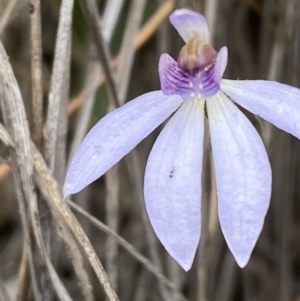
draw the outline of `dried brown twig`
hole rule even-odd
[[[42,52],[41,29],[41,21],[40,4],[40,0],[31,0],[30,3],[31,33],[30,37],[31,47],[31,66],[32,88],[32,108],[33,106],[32,115],[32,138],[38,147],[40,147],[42,140],[43,116],[43,89],[42,66]]]
[[[92,246],[88,238],[84,232],[81,226],[69,208],[63,200],[57,184],[50,171],[47,167],[43,158],[34,145],[32,143],[32,153],[35,164],[35,177],[39,188],[46,199],[50,207],[55,214],[57,218],[61,218],[72,232],[83,249],[101,284],[110,301],[118,301],[119,299],[116,294],[109,281],[101,263]]]

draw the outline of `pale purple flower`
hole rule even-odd
[[[156,234],[168,252],[186,270],[190,270],[200,238],[201,216],[201,184],[205,110],[206,106],[216,177],[218,200],[218,210],[221,227],[228,246],[240,266],[244,267],[247,263],[263,226],[265,216],[269,206],[271,190],[271,171],[269,161],[262,141],[252,124],[237,107],[234,102],[300,139],[300,90],[293,87],[275,82],[256,80],[226,80],[222,78],[227,62],[227,48],[223,47],[218,53],[209,45],[209,34],[205,18],[198,13],[184,9],[174,11],[169,19],[186,43],[176,61],[167,54],[161,56],[159,64],[159,73],[161,84],[161,91],[155,91],[142,95],[110,113],[99,121],[87,135],[73,159],[67,175],[64,190],[64,196],[76,193],[101,176],[131,150],[165,120],[171,117],[154,144],[147,163],[144,185],[145,202],[150,220]]]

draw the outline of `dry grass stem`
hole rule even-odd
[[[105,7],[102,20],[103,28],[103,33],[102,31],[103,36],[106,41],[110,41],[114,30],[118,20],[122,8],[124,4],[124,0],[108,0]]]
[[[134,0],[131,4],[128,19],[120,52],[119,57],[119,63],[116,81],[118,86],[118,92],[120,103],[121,105],[125,103],[130,77],[130,75],[134,59],[135,52],[134,41],[139,29],[142,18],[146,0]]]
[[[25,243],[23,246],[21,263],[20,265],[18,279],[18,287],[17,289],[15,301],[20,301],[25,300],[28,293],[30,281],[29,267],[28,256],[26,245]]]
[[[47,113],[47,138],[45,144],[45,157],[52,171],[54,170],[55,159],[59,120],[60,109],[68,93],[69,83],[67,73],[69,69],[70,55],[70,46],[73,5],[75,1],[71,0],[63,0],[61,6],[59,24],[56,42],[55,54],[51,79],[51,85],[49,93],[49,101]]]
[[[215,23],[217,19],[218,5],[218,1],[220,0],[209,0],[205,2],[205,9],[204,14],[207,20],[209,30],[210,34],[210,38],[213,44],[214,41],[215,35]]]
[[[88,64],[86,72],[86,80],[84,86],[84,92],[82,96],[83,102],[80,108],[76,122],[75,131],[73,139],[71,145],[68,160],[68,165],[69,165],[74,155],[87,132],[89,125],[95,98],[96,90],[98,82],[99,75],[101,71],[101,67],[100,67],[99,63],[92,59]]]
[[[45,140],[44,149],[45,159],[61,186],[65,171],[65,141],[67,129],[67,116],[66,109],[69,93],[69,73],[70,67],[72,18],[74,0],[63,0],[61,4],[55,49],[50,88],[48,100],[47,116],[46,125],[47,135]],[[45,216],[42,220],[42,235],[45,241],[47,252],[51,255],[51,259],[56,257],[55,251],[56,247],[50,243],[50,239],[57,242],[57,236],[54,240],[55,234],[55,230],[52,221],[51,213],[46,205],[43,203],[41,207],[41,216]],[[46,283],[48,276],[44,275]]]
[[[3,31],[5,28],[10,19],[13,12],[16,7],[18,0],[12,0],[10,1],[9,1],[4,11],[1,15],[0,22],[0,36],[2,35]]]
[[[30,0],[30,11],[31,25],[30,29],[31,55],[31,66],[32,88],[32,138],[35,143],[40,148],[42,140],[43,120],[43,89],[42,66],[42,51],[41,28],[40,1],[41,0]]]
[[[58,226],[60,231],[60,234],[65,244],[65,248],[67,249],[68,257],[71,259],[74,269],[78,282],[79,287],[82,295],[83,300],[88,301],[92,301],[94,300],[93,296],[93,292],[91,284],[90,278],[85,268],[83,258],[80,250],[78,246],[76,241],[71,233],[60,219],[57,219]]]
[[[61,195],[57,184],[50,171],[47,167],[43,158],[34,145],[32,145],[32,153],[35,164],[36,176],[37,183],[40,189],[47,201],[49,206],[58,218],[62,218],[72,232],[83,249],[87,257],[106,293],[110,301],[118,301],[119,299],[116,294],[109,281],[101,263],[94,250],[88,238],[82,229],[81,225],[79,224],[77,220],[72,213],[69,208],[63,200]]]
[[[30,206],[30,202],[36,198],[32,181],[33,171],[33,164],[31,156],[28,151],[29,130],[24,108],[22,101],[20,92],[3,46],[1,42],[0,47],[0,91],[2,102],[1,104],[5,123],[11,136],[11,139],[16,147],[10,151],[12,159],[12,167],[17,197],[20,211],[24,237],[26,244],[29,260],[33,290],[34,295],[36,300],[41,300],[41,297],[37,282],[37,278],[33,260],[33,242],[31,237],[30,228],[28,207]]]
[[[119,166],[115,166],[109,170],[105,176],[106,200],[106,221],[109,228],[114,231],[118,233],[119,223],[119,197],[120,187],[119,170]],[[118,279],[118,246],[115,240],[108,236],[106,242],[106,266],[108,275],[111,282],[115,289],[117,289]]]
[[[0,138],[3,142],[5,145],[13,147],[14,145],[14,143],[11,138],[7,131],[3,125],[4,124],[0,124]]]
[[[117,89],[115,83],[114,74],[110,56],[107,44],[105,42],[102,32],[102,27],[100,23],[100,19],[97,7],[95,0],[81,0],[80,3],[87,23],[90,28],[93,37],[97,55],[102,65],[103,70],[106,78],[108,92],[112,102],[116,108],[119,104]]]

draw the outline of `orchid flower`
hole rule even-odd
[[[64,196],[76,193],[100,177],[164,121],[171,117],[155,142],[147,163],[144,181],[144,193],[147,211],[155,233],[171,256],[187,271],[191,267],[200,238],[201,220],[201,187],[204,131],[204,120],[208,119],[216,179],[218,200],[218,212],[221,228],[228,246],[240,267],[244,267],[247,263],[262,229],[265,216],[269,207],[271,191],[271,170],[264,144],[254,127],[234,103],[257,115],[281,129],[300,139],[300,90],[290,86],[272,81],[254,80],[230,80],[222,79],[227,63],[227,48],[223,46],[218,53],[209,43],[209,33],[205,18],[198,13],[185,9],[178,9],[170,15],[170,21],[186,43],[180,51],[177,62],[167,54],[162,54],[159,63],[159,74],[162,90],[150,92],[138,97],[108,114],[97,123],[86,136],[74,157],[67,173],[64,189]]]

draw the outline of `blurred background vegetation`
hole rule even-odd
[[[165,275],[188,300],[201,301],[300,301],[300,144],[297,139],[276,129],[260,119],[244,111],[262,136],[269,155],[273,171],[273,189],[271,205],[267,215],[264,228],[248,265],[243,270],[237,266],[224,241],[217,219],[215,186],[210,151],[209,139],[207,139],[203,181],[203,218],[201,242],[191,271],[185,273],[169,256],[154,236],[144,211],[142,193],[143,174],[148,154],[160,130],[158,129],[138,146],[135,155],[128,156],[109,173],[72,198],[74,202],[99,220],[105,223],[133,246],[156,266],[156,274],[149,271],[149,266],[120,246],[118,242],[91,223],[89,218],[74,211],[108,273],[109,278],[121,301],[180,300],[180,295],[166,286],[160,275]],[[72,10],[70,80],[66,74],[65,102],[62,106],[68,114],[68,131],[64,134],[65,119],[58,126],[57,136],[64,140],[60,149],[56,147],[56,168],[52,169],[60,187],[63,183],[65,168],[72,153],[88,129],[98,121],[113,105],[100,67],[105,60],[111,64],[116,77],[115,86],[121,104],[143,93],[160,88],[157,67],[160,54],[166,52],[176,58],[184,43],[168,21],[168,14],[178,7],[187,7],[203,13],[208,19],[212,42],[216,50],[226,44],[229,49],[229,61],[224,78],[241,79],[270,79],[300,87],[300,0],[180,0],[176,1],[158,0],[95,0],[99,19],[103,17],[102,30],[104,45],[109,51],[109,56],[99,55],[99,49],[91,23],[91,12],[87,11],[86,5],[90,0],[75,1]],[[35,300],[31,284],[30,272],[24,273],[19,269],[24,266],[24,237],[13,177],[9,166],[11,157],[6,146],[1,143],[0,182],[0,300]],[[32,16],[35,12],[35,1],[18,0],[0,0],[0,36],[21,91],[31,131],[35,131],[31,68]],[[54,267],[73,300],[106,300],[102,288],[83,254],[83,269],[88,279],[80,279],[80,273],[76,272],[76,260],[70,260],[69,246],[62,240],[63,232],[51,215],[51,209],[44,205],[43,198],[38,194],[43,237]],[[63,1],[41,1],[41,13],[43,125],[49,116],[49,95],[54,62],[61,5]],[[59,299],[49,279],[48,272],[35,247],[32,249],[38,284],[43,301]],[[40,150],[47,139],[47,130],[44,130],[44,143],[40,143]],[[119,61],[108,60],[120,54]]]

